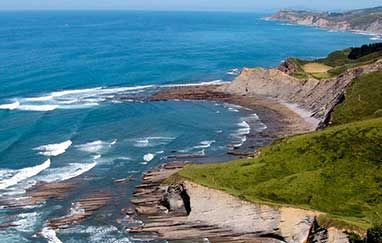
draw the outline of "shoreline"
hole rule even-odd
[[[315,211],[293,207],[288,205],[280,206],[263,203],[255,203],[246,201],[222,191],[204,186],[181,178],[171,177],[189,163],[183,162],[175,162],[162,165],[145,173],[142,178],[142,182],[136,189],[131,200],[133,207],[125,210],[128,218],[138,218],[144,222],[138,226],[130,227],[129,232],[136,235],[136,239],[142,239],[150,241],[161,240],[172,242],[256,242],[266,243],[273,242],[277,243],[286,242],[321,242],[320,240],[332,239],[328,242],[346,243],[347,235],[341,230],[331,227],[327,229],[318,226],[317,219],[322,213]],[[171,178],[169,182],[165,180]]]
[[[288,241],[303,242],[312,236],[312,226],[316,221],[317,213],[306,210],[286,206],[280,208],[268,205],[247,202],[221,191],[205,187],[189,181],[175,181],[174,183],[166,181],[190,162],[184,161],[175,161],[160,166],[145,173],[142,178],[141,184],[137,186],[130,201],[133,207],[126,210],[128,217],[137,217],[145,222],[141,226],[130,228],[131,233],[145,236],[150,235],[151,239],[168,240],[209,240],[219,242],[283,242]],[[298,107],[270,97],[258,96],[235,95],[219,91],[226,86],[222,84],[218,85],[188,86],[172,87],[160,90],[149,99],[150,102],[158,102],[171,100],[194,101],[210,101],[226,103],[243,107],[254,112],[267,127],[264,131],[258,132],[251,125],[251,133],[247,135],[247,141],[239,148],[231,149],[231,154],[244,158],[256,157],[256,148],[266,145],[277,139],[298,134],[306,133],[317,129],[318,122],[312,119],[308,112]],[[256,143],[259,139],[266,143],[256,147]]]
[[[259,118],[268,128],[261,132],[262,135],[276,139],[298,134],[309,132],[316,130],[318,125],[318,119],[312,118],[310,112],[300,108],[295,104],[287,103],[277,99],[260,95],[245,95],[235,94],[219,91],[226,87],[225,83],[215,85],[196,85],[191,87],[183,86],[174,87],[162,89],[151,97],[150,97],[149,101],[153,101],[157,102],[162,101],[176,100],[191,101],[212,101],[230,104],[237,105],[255,112]]]

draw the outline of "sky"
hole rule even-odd
[[[304,9],[315,10],[345,10],[378,6],[382,6],[382,0],[0,0],[0,10],[47,10],[51,9],[58,10],[71,10],[98,9],[114,9],[121,10],[125,9],[142,10],[206,10],[211,11],[215,10],[250,11],[259,11],[274,10],[284,8]]]

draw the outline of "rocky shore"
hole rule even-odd
[[[333,228],[325,229],[317,226],[316,217],[321,213],[286,207],[277,207],[246,202],[220,191],[212,189],[187,181],[182,181],[170,184],[164,181],[188,163],[177,162],[169,164],[165,164],[156,169],[146,172],[142,179],[142,184],[138,186],[131,201],[134,207],[126,211],[131,217],[136,214],[144,220],[145,224],[130,229],[131,233],[145,236],[152,240],[165,240],[177,242],[347,242],[347,235]]]
[[[212,242],[348,242],[348,237],[343,230],[331,227],[327,228],[320,227],[316,220],[321,213],[300,209],[245,202],[224,192],[204,187],[180,178],[171,184],[165,180],[180,170],[186,163],[181,161],[174,164],[167,164],[148,172],[143,176],[142,184],[138,186],[131,201],[135,208],[128,209],[129,215],[137,214],[145,223],[141,226],[130,229],[132,233],[143,234],[148,234],[154,239],[177,240],[195,242],[202,242],[207,239]],[[251,144],[260,137],[267,138],[269,142],[275,139],[316,130],[327,125],[330,121],[330,116],[333,109],[343,98],[346,89],[352,80],[364,74],[382,70],[382,61],[350,69],[338,76],[333,78],[320,80],[312,78],[306,79],[298,79],[290,75],[294,66],[285,62],[278,68],[271,69],[255,68],[251,69],[245,68],[235,80],[228,84],[185,87],[174,87],[161,90],[150,98],[150,101],[160,102],[170,100],[203,100],[228,103],[238,105],[253,110],[269,128],[258,134],[253,134],[253,140],[247,140],[247,148],[251,148]],[[256,156],[256,152],[253,146],[251,153],[239,151],[233,152],[242,157]]]
[[[268,127],[265,131],[258,134],[264,137],[268,137],[272,140],[279,138],[296,134],[308,132],[316,129],[315,125],[310,122],[295,111],[289,108],[278,100],[274,99],[271,97],[263,95],[249,95],[232,92],[225,92],[232,86],[233,84],[191,86],[193,87],[184,86],[174,87],[161,90],[150,98],[150,101],[184,100],[203,100],[220,102],[238,105],[249,109],[255,112],[261,119],[261,121]]]

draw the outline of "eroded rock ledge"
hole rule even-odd
[[[330,115],[335,106],[343,100],[346,89],[353,80],[361,75],[382,70],[382,59],[372,64],[362,66],[355,68],[349,69],[338,76],[333,78],[321,80],[312,78],[306,79],[298,79],[288,75],[294,69],[289,65],[283,65],[278,69],[250,68],[244,68],[240,76],[229,85],[218,88],[217,91],[231,94],[249,96],[259,96],[271,97],[277,100],[295,104],[307,114],[301,114],[305,118],[313,118],[319,121],[318,127],[324,127],[330,120]]]
[[[166,164],[154,170],[148,172],[143,176],[142,184],[138,186],[131,201],[135,208],[128,210],[130,214],[137,214],[144,219],[145,224],[139,227],[131,228],[129,232],[139,234],[149,234],[155,239],[200,242],[207,239],[211,242],[340,242],[348,242],[346,234],[334,229],[322,229],[315,220],[319,213],[305,210],[285,207],[276,207],[243,201],[224,192],[212,189],[187,181],[170,185],[162,185],[164,180],[180,170],[185,163],[177,162],[170,164]]]

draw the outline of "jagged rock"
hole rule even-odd
[[[185,204],[185,198],[187,193],[183,185],[181,184],[177,184],[179,185],[173,185],[169,186],[161,201],[161,204],[166,207],[169,211],[169,212],[173,212],[186,215],[189,213],[187,209],[186,211],[186,208],[190,207]]]
[[[204,187],[188,181],[168,186],[162,185],[162,180],[180,170],[182,164],[168,164],[145,174],[142,183],[150,186],[145,188],[151,192],[162,194],[162,200],[150,203],[151,193],[134,195],[133,201],[136,206],[137,214],[145,217],[145,224],[139,227],[132,227],[129,232],[140,234],[154,234],[154,239],[177,240],[188,240],[192,242],[199,242],[206,237],[212,242],[291,242],[296,243],[317,242],[324,237],[312,236],[314,228],[316,213],[306,210],[283,207],[274,207],[246,202],[220,191]],[[148,198],[147,204],[142,207],[142,204]],[[316,241],[309,241],[309,239],[316,239]]]
[[[282,62],[282,63],[278,68],[278,70],[287,74],[290,75],[298,71],[299,68],[298,67],[295,63],[296,62],[294,62],[289,59],[285,60],[287,61]]]
[[[307,242],[308,243],[326,243],[328,240],[328,231],[326,228],[322,227],[318,224],[316,220],[314,220],[314,222],[312,225],[309,236]]]

